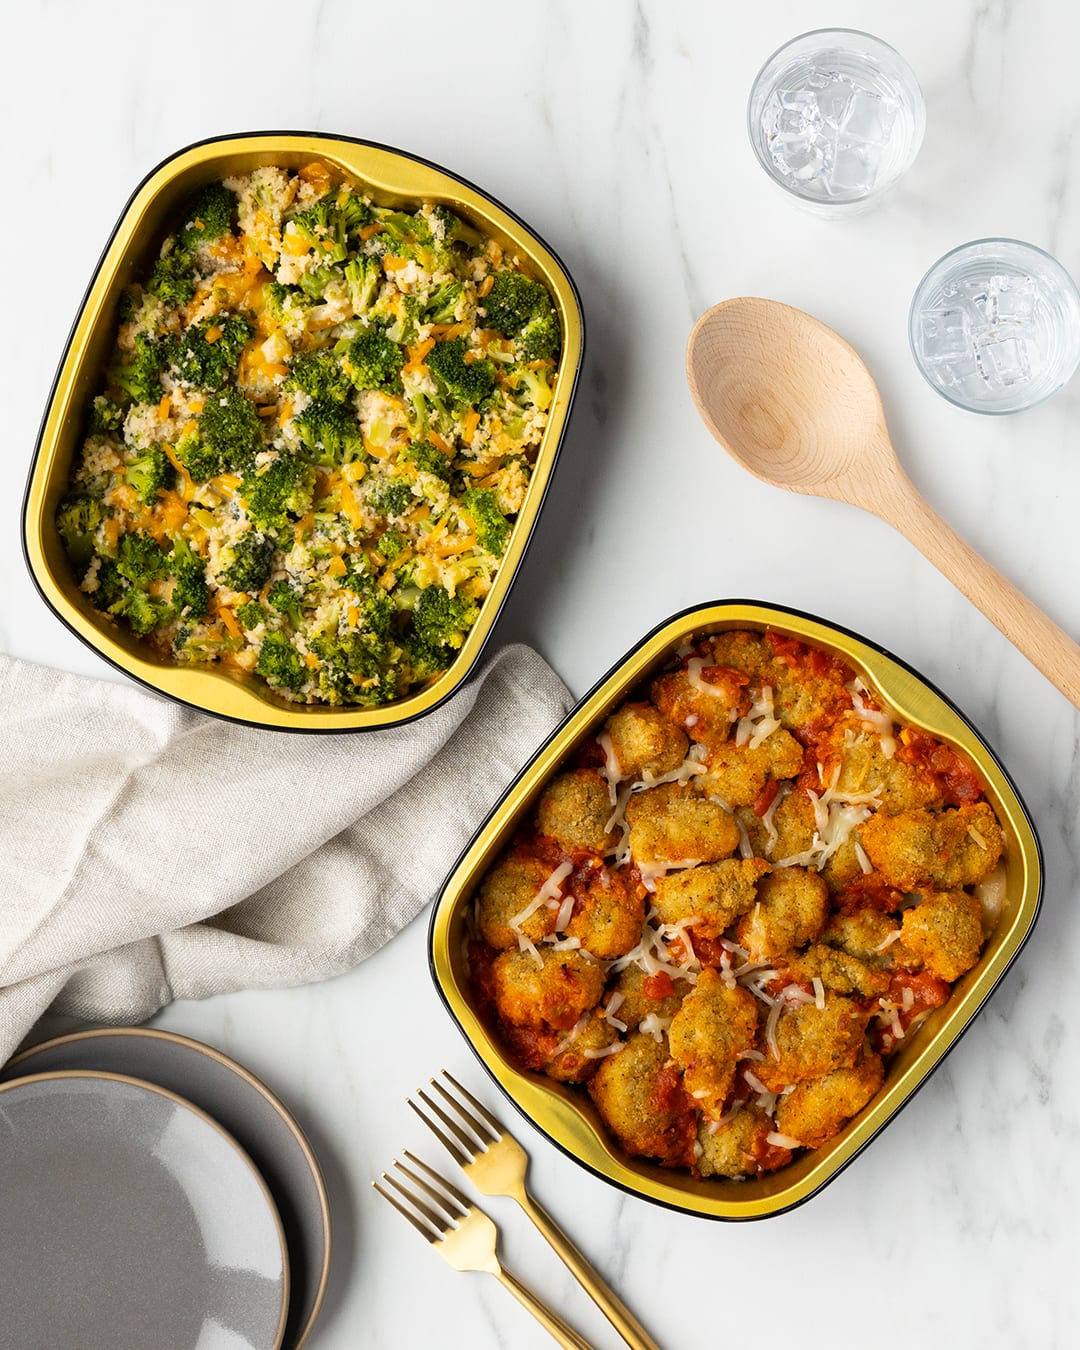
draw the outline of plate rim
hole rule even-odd
[[[318,1197],[323,1235],[323,1252],[310,1313],[298,1330],[294,1350],[303,1350],[320,1316],[328,1288],[333,1246],[333,1224],[325,1178],[315,1153],[301,1126],[283,1102],[257,1075],[221,1050],[183,1034],[165,1029],[140,1026],[113,1026],[84,1029],[51,1037],[19,1052],[0,1068],[0,1073],[6,1073],[40,1053],[70,1044],[106,1039],[130,1038],[171,1042],[209,1058],[227,1069],[262,1096],[296,1140],[311,1174]]]
[[[282,1260],[282,1296],[273,1350],[281,1350],[287,1321],[291,1285],[289,1257],[284,1229],[276,1203],[263,1177],[246,1151],[224,1127],[205,1111],[173,1091],[130,1075],[94,1070],[56,1070],[37,1074],[31,1074],[0,1083],[0,1097],[20,1088],[58,1081],[100,1081],[117,1082],[165,1098],[200,1119],[224,1139],[254,1179],[262,1194],[276,1231]]]

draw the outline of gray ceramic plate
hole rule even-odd
[[[288,1304],[288,1268],[284,1233],[270,1193],[251,1161],[232,1138],[203,1112],[161,1088],[123,1076],[86,1072],[31,1075],[0,1086],[0,1305],[5,1343],[14,1346],[97,1346],[118,1350],[276,1350],[281,1344]]]
[[[34,1047],[11,1060],[0,1075],[0,1081],[46,1071],[86,1069],[109,1071],[152,1082],[173,1092],[207,1112],[227,1130],[248,1153],[271,1190],[286,1233],[292,1290],[284,1346],[296,1350],[306,1343],[322,1305],[328,1279],[331,1250],[330,1213],[326,1189],[319,1165],[300,1127],[275,1095],[247,1070],[217,1050],[178,1034],[145,1028],[108,1028],[62,1036]]]

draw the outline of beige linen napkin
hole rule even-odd
[[[221,722],[126,687],[67,674],[0,656],[0,1065],[46,1008],[91,1020],[130,1023],[143,1020],[167,1002],[242,988],[298,984],[339,974],[372,953],[420,911],[496,798],[570,705],[570,695],[553,671],[529,648],[511,645],[489,659],[474,679],[442,708],[403,728],[352,735],[289,735]]]

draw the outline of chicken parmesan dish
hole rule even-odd
[[[888,1076],[890,1059],[978,961],[1004,900],[1003,830],[972,764],[962,752],[894,716],[840,657],[779,633],[734,630],[689,641],[670,665],[613,712],[541,794],[531,820],[484,876],[474,898],[467,957],[475,995],[493,1032],[514,1064],[586,1090],[609,1131],[627,1153],[708,1177],[749,1178],[786,1166],[799,1150],[821,1147],[870,1102]]]
[[[562,336],[552,297],[523,261],[440,203],[385,206],[317,161],[295,171],[269,166],[207,186],[189,202],[150,270],[122,296],[115,344],[55,521],[82,590],[98,610],[143,637],[160,657],[256,675],[287,702],[380,706],[421,687],[450,667],[489,592],[523,502],[551,407]]]

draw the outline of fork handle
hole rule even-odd
[[[591,1346],[573,1331],[564,1321],[548,1308],[525,1286],[514,1275],[500,1267],[496,1267],[492,1272],[500,1282],[545,1328],[554,1339],[566,1350],[594,1350]]]
[[[521,1192],[514,1197],[539,1231],[632,1350],[661,1350],[626,1306],[606,1284],[555,1222],[522,1186]]]

